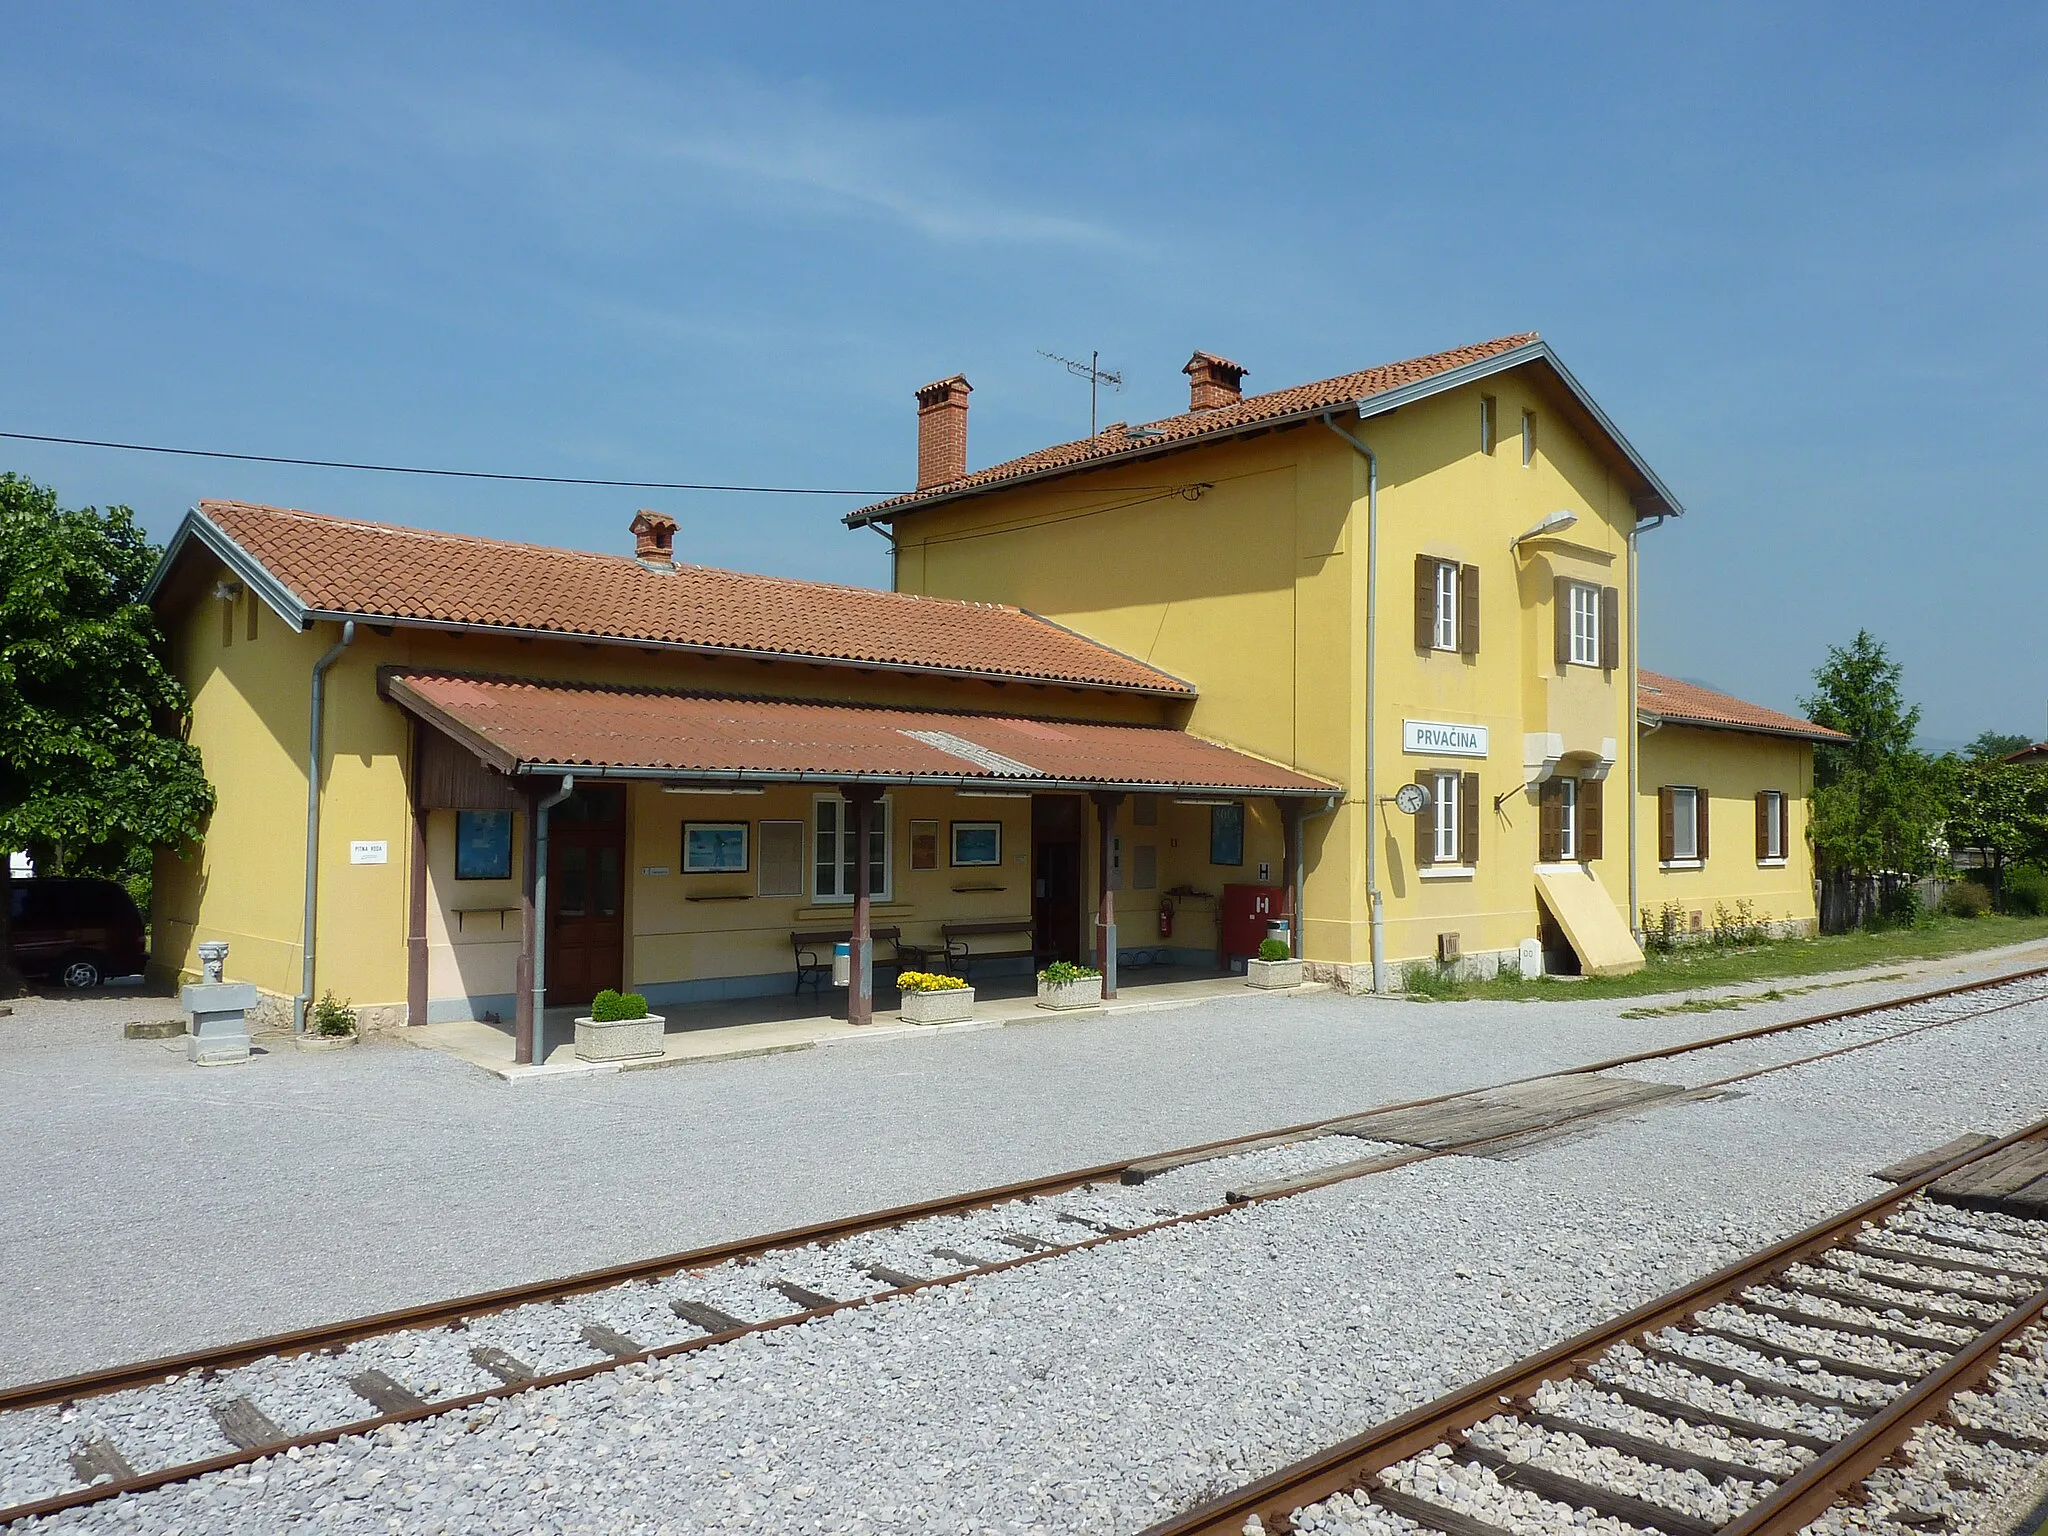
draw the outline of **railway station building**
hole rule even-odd
[[[1812,927],[1815,907],[1805,824],[1818,726],[1640,668],[1635,646],[1638,541],[1682,508],[1543,341],[1522,335],[1264,395],[1243,395],[1239,365],[1196,352],[1187,413],[968,470],[968,381],[956,376],[916,391],[918,489],[848,517],[891,538],[893,592],[712,570],[677,560],[675,521],[642,511],[609,555],[450,535],[241,503],[203,502],[180,524],[151,587],[218,804],[201,845],[159,859],[154,933],[160,967],[193,976],[201,939],[229,940],[232,977],[253,982],[280,1018],[329,990],[354,1000],[369,1027],[469,1018],[503,1020],[530,1059],[533,1011],[622,986],[662,1008],[818,985],[834,933],[867,945],[878,965],[934,969],[963,953],[1023,971],[1052,958],[1224,969],[1281,917],[1312,976],[1364,991],[1420,960],[1488,972],[1538,942],[1551,968],[1630,969],[1644,922],[1702,931],[1733,910],[1786,930]]]

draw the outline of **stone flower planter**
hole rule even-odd
[[[972,986],[939,990],[911,991],[902,994],[901,1018],[906,1023],[922,1025],[950,1024],[968,1020],[972,1014],[975,994]]]
[[[1247,961],[1247,985],[1261,989],[1286,989],[1300,986],[1303,981],[1303,961],[1297,958],[1277,961],[1267,961],[1254,958]]]
[[[358,1043],[359,1035],[354,1032],[341,1035],[327,1035],[309,1031],[297,1037],[297,1049],[303,1052],[317,1053],[338,1051],[352,1047]]]
[[[587,1062],[613,1062],[647,1059],[662,1056],[664,1048],[665,1019],[660,1015],[651,1013],[641,1019],[598,1021],[587,1016],[575,1019],[575,1058]]]
[[[1102,1002],[1102,977],[1093,977],[1060,983],[1038,982],[1037,1007],[1050,1010],[1068,1010],[1099,1007]]]

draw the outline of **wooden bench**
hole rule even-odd
[[[1029,919],[1014,919],[949,923],[942,925],[941,932],[947,970],[968,979],[970,965],[987,960],[1026,958],[1036,967],[1042,953],[1035,941],[1035,922]],[[1022,946],[996,950],[977,950],[971,947],[974,941],[982,939],[1014,938],[1021,935],[1027,942]]]
[[[853,935],[850,929],[839,930],[793,931],[790,936],[796,964],[796,983],[793,995],[800,995],[802,987],[808,982],[820,993],[831,972],[834,947],[840,943],[851,943]],[[894,949],[900,933],[899,927],[871,928],[870,938],[873,943],[888,942]],[[895,963],[901,968],[900,955]]]

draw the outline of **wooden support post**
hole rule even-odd
[[[848,1022],[857,1026],[873,1022],[870,841],[874,810],[881,791],[873,785],[855,784],[841,791],[851,806],[854,835],[856,840],[855,876],[848,998]]]
[[[409,850],[407,964],[407,1026],[420,1027],[428,1022],[428,945],[427,934],[428,878],[427,839],[428,813],[424,803],[423,740],[425,726],[413,724],[414,750],[409,784],[411,813],[411,844]]]
[[[1096,926],[1096,967],[1102,975],[1102,995],[1107,1000],[1117,997],[1117,938],[1114,888],[1112,884],[1112,859],[1117,811],[1124,797],[1121,793],[1097,791],[1091,795],[1097,811],[1099,834],[1098,877],[1098,910]]]
[[[523,814],[525,828],[520,891],[521,940],[515,970],[515,1065],[533,1065],[536,1020],[534,1014],[533,983],[540,925],[536,905],[536,887],[538,864],[536,796],[529,794]]]
[[[1292,957],[1299,959],[1303,953],[1300,915],[1298,911],[1297,890],[1301,877],[1303,804],[1296,797],[1276,797],[1276,804],[1281,816],[1283,827],[1282,913],[1288,921]]]

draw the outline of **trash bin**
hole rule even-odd
[[[851,959],[851,943],[835,943],[832,967],[832,982],[835,987],[850,987]]]

